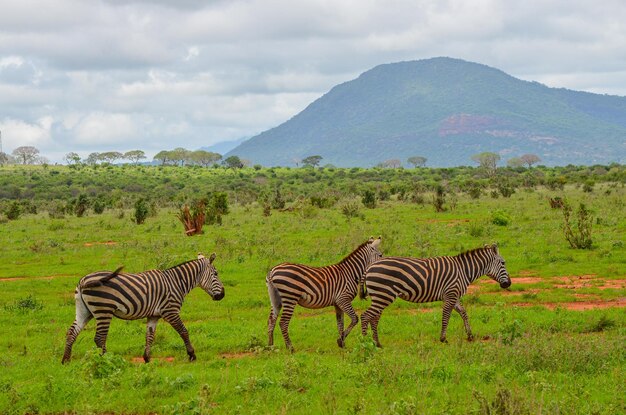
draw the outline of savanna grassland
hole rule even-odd
[[[106,166],[70,168],[58,166],[0,167],[0,308],[0,413],[148,413],[171,414],[225,413],[458,414],[614,414],[626,412],[626,186],[626,167],[610,166],[516,169],[501,169],[494,178],[475,168],[435,169],[256,169],[227,170],[219,168]],[[382,316],[379,328],[383,349],[374,348],[369,332],[364,338],[355,328],[342,350],[336,346],[335,311],[297,308],[289,330],[297,353],[288,353],[277,328],[274,348],[267,348],[266,324],[270,306],[264,279],[269,267],[284,261],[321,265],[337,262],[370,236],[382,235],[382,253],[397,256],[451,255],[497,241],[514,284],[505,291],[483,276],[463,299],[477,341],[467,342],[460,316],[453,314],[448,331],[448,344],[440,344],[441,303],[413,304],[397,301]],[[142,364],[145,322],[115,320],[111,324],[106,354],[102,357],[93,342],[95,324],[91,321],[75,342],[71,363],[61,366],[66,331],[74,317],[74,288],[80,277],[92,271],[123,266],[129,272],[168,267],[194,258],[198,252],[218,254],[215,262],[227,296],[217,303],[197,288],[187,298],[181,313],[199,360],[190,364],[178,334],[162,320],[158,325],[150,364]],[[216,193],[226,193],[229,213],[221,215],[221,224],[205,225],[202,235],[186,236],[176,215],[181,205],[205,196],[209,202]],[[573,249],[565,238],[563,208],[549,206],[558,197],[572,207],[572,230],[576,233],[580,202],[591,212],[591,249]],[[134,222],[139,198],[149,209],[144,224]],[[355,299],[353,304],[360,315],[370,301]]]

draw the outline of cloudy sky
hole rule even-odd
[[[493,66],[521,79],[538,81],[550,86],[626,96],[626,3],[622,0],[532,0],[524,1],[490,0],[209,0],[92,0],[0,0],[0,127],[4,152],[10,153],[17,146],[34,145],[51,161],[59,161],[71,150],[85,157],[89,152],[143,150],[152,157],[157,151],[181,146],[190,149],[254,135],[286,121],[338,83],[348,81],[378,64],[446,55]]]

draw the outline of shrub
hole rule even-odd
[[[95,214],[101,214],[104,212],[105,208],[105,204],[103,200],[99,198],[95,200],[93,204],[93,209]]]
[[[340,208],[343,215],[348,219],[359,216],[359,206],[358,202],[354,201],[347,201],[342,204]]]
[[[577,218],[577,222],[574,224],[571,220],[572,209],[569,204],[565,203],[563,208],[564,222],[564,231],[566,240],[567,240],[572,248],[577,249],[590,249],[592,246],[592,230],[593,218],[590,212],[582,202],[580,204],[576,214]]]
[[[444,207],[445,201],[445,197],[446,195],[445,190],[442,185],[437,185],[436,190],[435,188],[435,193],[433,196],[432,203],[434,207],[436,212],[442,212],[446,210],[445,205]]]
[[[21,214],[21,209],[19,204],[17,201],[13,201],[5,212],[7,219],[12,220],[17,220]]]
[[[363,194],[362,201],[363,205],[368,208],[373,209],[376,207],[376,195],[373,191],[369,190],[365,190]]]
[[[85,215],[88,205],[88,200],[86,195],[85,194],[81,194],[73,203],[74,207],[74,212],[77,217],[82,217]]]
[[[593,192],[594,184],[592,181],[588,181],[583,184],[583,191],[587,193],[589,193]]]
[[[206,217],[206,199],[201,199],[193,202],[192,201],[191,208],[185,204],[176,215],[179,220],[184,226],[186,235],[190,236],[202,233],[202,228],[205,223]],[[217,223],[221,224],[221,215],[217,215],[216,210],[212,210],[212,215],[213,213],[212,223]]]
[[[31,311],[37,311],[42,310],[44,306],[42,302],[38,300],[30,293],[27,297],[17,300],[14,304],[5,306],[5,310],[12,312],[25,313]]]
[[[329,196],[312,196],[311,195],[310,200],[311,205],[321,209],[327,208],[331,208],[336,202],[336,201],[333,197]]]
[[[510,216],[505,212],[501,210],[497,210],[493,212],[492,213],[491,217],[492,216],[491,220],[493,224],[500,226],[506,226],[510,224],[511,220]]]
[[[133,215],[131,219],[137,224],[143,224],[148,216],[149,212],[149,208],[147,203],[142,197],[135,202]]]

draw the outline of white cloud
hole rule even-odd
[[[34,123],[27,123],[20,120],[10,119],[5,119],[0,122],[0,130],[2,133],[3,152],[9,153],[19,146],[34,146],[40,149],[48,147],[51,143],[51,128],[53,121],[52,116],[46,116],[41,118]]]
[[[74,141],[79,144],[87,144],[104,146],[112,144],[125,144],[130,140],[137,140],[137,136],[139,132],[136,124],[130,115],[125,114],[91,113],[80,120],[73,129],[75,138]]]

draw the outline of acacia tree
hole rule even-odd
[[[191,156],[190,158],[192,152],[184,148],[180,147],[169,152],[170,154],[170,159],[176,163],[181,165],[184,166],[186,162],[192,161],[191,160]]]
[[[501,157],[498,154],[490,152],[484,152],[472,156],[471,159],[478,164],[487,171],[487,173],[491,175],[495,173],[496,168],[497,164]]]
[[[222,155],[218,153],[201,150],[196,150],[191,153],[190,158],[193,162],[201,165],[205,167],[211,166],[217,162],[222,159]]]
[[[81,158],[78,154],[74,152],[69,152],[71,153],[67,153],[64,157],[64,159],[68,165],[76,164],[80,163],[81,159]]]
[[[86,161],[86,163],[90,165],[94,165],[98,163],[101,159],[100,158],[100,153],[96,152],[94,152],[89,154],[85,161]]]
[[[243,164],[241,160],[238,156],[234,155],[229,157],[224,160],[224,164],[229,168],[236,169],[242,168]]]
[[[407,159],[408,163],[412,164],[415,167],[424,167],[427,161],[427,158],[420,156],[412,156]]]
[[[398,159],[388,159],[379,164],[381,166],[379,167],[388,168],[399,168],[401,165],[401,161]]]
[[[0,165],[8,164],[9,162],[9,155],[3,152],[0,152]]]
[[[533,164],[534,164],[542,160],[537,155],[533,154],[525,154],[520,157],[520,159],[523,163],[524,164],[528,165],[528,168],[531,168]]]
[[[32,146],[21,146],[12,151],[12,153],[20,163],[25,165],[28,164],[32,164],[36,162],[39,151],[38,149]]]
[[[139,160],[144,159],[146,158],[145,153],[144,151],[140,150],[132,150],[125,153],[124,152],[123,158],[129,160],[135,164],[136,165],[138,164]]]
[[[507,161],[507,164],[509,167],[516,168],[522,167],[524,164],[523,160],[521,158],[517,157],[513,157]]]
[[[161,165],[165,165],[168,161],[172,160],[171,153],[170,151],[162,150],[153,157],[153,160],[156,160],[161,161]]]
[[[305,158],[301,160],[302,165],[305,166],[315,167],[318,166],[323,157],[319,155],[313,155]]]
[[[115,161],[120,159],[123,158],[123,154],[119,152],[115,151],[111,151],[109,152],[100,153],[99,155],[99,159],[106,162],[111,163],[115,162]]]

